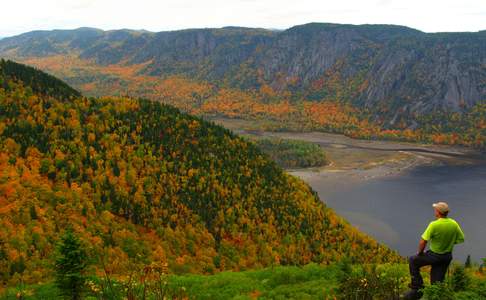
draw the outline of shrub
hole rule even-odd
[[[453,270],[450,279],[451,287],[454,291],[458,292],[459,291],[463,291],[467,289],[470,283],[470,278],[466,272],[465,273],[465,268],[461,266],[456,266]]]
[[[398,299],[407,278],[406,275],[406,271],[403,266],[399,265],[394,266],[390,265],[377,266],[375,265],[367,265],[359,266],[346,275],[347,270],[349,270],[345,263],[341,267],[342,273],[339,279],[339,286],[337,290],[340,299]]]
[[[423,291],[423,298],[427,300],[454,300],[454,295],[453,297],[454,292],[447,283],[448,282],[441,282],[443,283],[438,283],[431,285],[426,286],[422,291]]]

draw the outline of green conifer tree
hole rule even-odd
[[[465,268],[471,268],[472,266],[471,260],[471,256],[469,255],[468,255],[465,262]]]
[[[68,299],[78,300],[82,298],[83,288],[84,290],[85,278],[83,272],[86,267],[87,256],[80,242],[71,229],[68,229],[63,236],[59,245],[58,246],[58,256],[56,260],[56,283],[61,292],[61,295]]]
[[[38,218],[37,212],[35,206],[32,205],[30,208],[30,215],[32,220],[37,220]]]

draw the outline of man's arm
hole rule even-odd
[[[424,232],[421,236],[421,241],[420,239],[417,255],[421,255],[424,253],[427,243],[427,241],[431,239],[432,233],[432,221],[428,226]]]
[[[422,255],[424,252],[425,248],[427,244],[427,241],[423,239],[421,239],[419,243],[418,251],[417,253],[418,255]]]
[[[457,234],[455,242],[455,244],[459,244],[464,242],[464,234],[462,230],[458,224],[457,229],[458,233]]]

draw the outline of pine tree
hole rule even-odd
[[[471,257],[472,256],[468,255],[465,262],[465,268],[471,268],[472,264],[471,261]]]
[[[62,294],[65,298],[76,300],[81,299],[84,287],[85,279],[83,272],[86,267],[87,256],[78,238],[74,234],[72,230],[68,229],[63,236],[59,245],[58,246],[58,256],[56,260],[56,283]]]
[[[38,218],[38,217],[35,206],[32,205],[30,208],[30,215],[32,220],[37,220]]]

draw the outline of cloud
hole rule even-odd
[[[393,2],[393,0],[379,0],[377,3],[378,6],[390,6]]]
[[[67,4],[66,1],[58,1],[61,3],[65,5],[69,8],[75,10],[87,9],[93,7],[97,0],[80,0],[76,1],[69,1]]]

